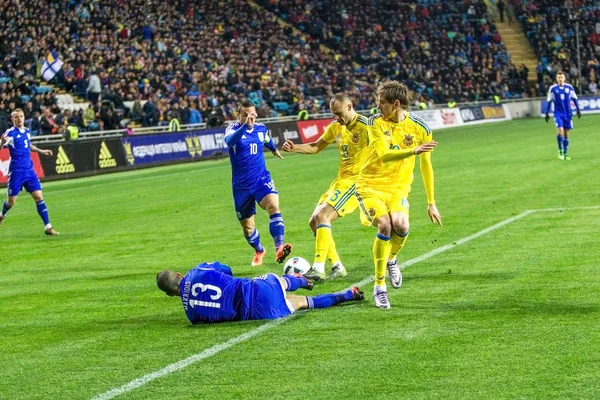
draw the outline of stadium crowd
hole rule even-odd
[[[410,5],[389,0],[374,0],[355,2],[308,0],[259,0],[262,9],[242,0],[226,2],[173,0],[167,4],[157,0],[70,0],[64,1],[0,0],[0,125],[12,108],[26,106],[31,100],[33,115],[44,115],[50,107],[51,130],[40,128],[35,132],[60,132],[66,121],[84,130],[117,128],[124,117],[145,126],[166,125],[175,117],[183,124],[205,122],[214,126],[235,117],[236,103],[244,96],[255,102],[260,117],[293,114],[305,109],[312,113],[327,111],[327,100],[333,93],[344,91],[352,96],[358,109],[373,107],[373,85],[383,77],[402,80],[425,101],[435,103],[486,100],[495,95],[506,98],[528,96],[527,69],[511,63],[500,36],[490,20],[483,0],[423,1]],[[64,114],[57,107],[54,93],[38,94],[40,65],[53,48],[64,63],[54,81],[60,87],[89,101],[89,109]],[[523,12],[530,13],[536,22],[542,14],[530,1],[523,1]],[[548,46],[533,46],[545,52]],[[518,17],[527,25],[529,18]]]
[[[556,72],[560,70],[566,72],[569,80],[578,89],[580,82],[583,93],[599,95],[598,80],[600,76],[600,4],[594,0],[573,0],[565,2],[559,2],[551,0],[521,0],[518,18],[537,56],[540,61],[536,71],[537,79],[536,91],[538,96],[544,95],[554,80]],[[582,82],[578,80],[579,72],[577,58],[576,20],[579,24],[579,33]]]

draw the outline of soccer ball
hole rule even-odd
[[[291,274],[289,275],[298,274],[305,274],[311,267],[308,261],[301,257],[293,257],[286,262],[284,266],[284,274]]]

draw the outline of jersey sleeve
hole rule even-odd
[[[212,270],[223,273],[230,276],[233,276],[232,270],[229,266],[222,264],[218,262],[214,262],[212,263],[203,263],[196,266],[196,269],[205,270]]]
[[[336,138],[337,133],[337,129],[336,129],[339,124],[336,122],[332,122],[327,126],[325,131],[321,137],[320,139],[321,139],[330,144],[334,142]]]
[[[377,153],[380,158],[387,152],[386,140],[382,129],[381,122],[377,120],[374,120],[372,125],[369,128],[369,146],[372,146]]]

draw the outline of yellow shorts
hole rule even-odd
[[[340,180],[336,179],[332,183],[326,193],[322,195],[318,202],[318,204],[326,203],[333,207],[340,217],[342,217],[355,211],[358,207],[358,201],[355,195],[355,180]]]
[[[367,226],[372,226],[377,219],[383,215],[401,212],[409,216],[409,203],[407,199],[408,195],[408,191],[390,192],[367,188],[361,188],[355,193],[361,209],[361,222]]]

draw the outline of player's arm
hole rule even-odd
[[[546,108],[543,112],[545,115],[545,121],[548,122],[549,120],[549,113],[551,106],[551,104],[554,100],[554,94],[552,91],[552,86],[551,86],[548,92],[547,99],[547,103]]]
[[[571,92],[571,99],[574,103],[576,107],[577,113],[578,118],[581,118],[581,113],[580,108],[578,102],[578,98],[574,90],[574,88]]]
[[[389,149],[387,145],[387,141],[384,134],[376,119],[373,124],[369,128],[369,145],[375,149],[378,155],[384,163],[408,158],[412,156],[431,151],[437,146],[437,142],[432,141],[421,145],[413,149],[412,148],[406,149]]]
[[[420,169],[426,193],[428,205],[428,214],[432,222],[442,225],[441,216],[435,203],[434,179],[434,175],[430,152],[425,152],[420,155]]]
[[[228,147],[232,147],[235,146],[249,126],[254,124],[256,117],[256,113],[250,113],[247,117],[245,123],[236,129],[233,129],[233,125],[231,125],[226,129],[225,134],[224,140]]]
[[[8,142],[8,135],[9,134],[5,133],[0,137],[0,149],[4,147]]]
[[[52,150],[46,149],[41,149],[36,146],[32,144],[30,146],[30,150],[37,153],[48,156],[52,156],[53,153]]]
[[[290,140],[286,140],[283,145],[282,149],[287,152],[293,152],[301,154],[314,154],[318,153],[328,146],[330,143],[326,141],[322,137],[315,141],[310,143],[302,144],[295,144]]]

